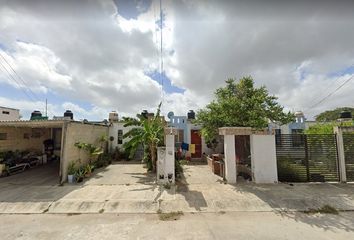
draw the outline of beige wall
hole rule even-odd
[[[15,109],[8,108],[4,107],[0,107],[0,121],[6,121],[19,120],[20,118],[19,110]]]
[[[33,131],[32,128],[26,128],[4,127],[0,127],[0,133],[7,133],[7,140],[0,140],[0,151],[6,151],[11,150],[13,151],[18,150],[22,151],[23,150],[34,150],[42,152],[43,150],[43,141],[51,137],[51,129],[41,128]],[[40,138],[34,138],[32,134],[35,132],[39,133]],[[29,137],[28,139],[24,138],[25,133]]]
[[[104,126],[95,125],[79,123],[73,122],[69,122],[71,123],[67,123],[66,128],[64,125],[63,133],[64,141],[62,145],[62,157],[61,161],[62,173],[62,178],[61,182],[65,182],[67,179],[67,169],[70,162],[73,161],[78,162],[79,158],[79,152],[78,148],[73,145],[77,142],[81,142],[93,144],[99,146],[98,140],[103,134],[108,135],[108,127]],[[88,162],[88,157],[87,153],[83,150],[80,151],[81,164]]]

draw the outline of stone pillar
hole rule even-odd
[[[224,158],[225,164],[225,177],[228,183],[233,184],[237,183],[236,182],[236,160],[235,141],[235,135],[224,135],[224,146],[225,160]]]
[[[254,183],[278,183],[277,166],[276,156],[275,139],[275,135],[250,135],[250,142],[251,158],[252,176]]]
[[[342,129],[340,127],[336,126],[335,128],[334,126],[334,133],[336,133],[337,144],[338,162],[339,171],[340,179],[341,182],[346,182],[347,180],[346,175],[345,156],[344,148],[343,135]]]

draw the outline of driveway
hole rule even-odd
[[[207,165],[198,165],[184,166],[183,178],[176,182],[176,186],[167,189],[156,184],[154,174],[147,174],[142,164],[135,162],[119,162],[99,170],[89,179],[79,184],[67,184],[60,186],[45,177],[51,171],[45,171],[38,168],[18,175],[0,179],[0,213],[147,213],[155,213],[159,210],[166,212],[176,211],[191,212],[260,212],[301,211],[311,208],[319,208],[327,204],[341,210],[354,210],[354,185],[348,184],[330,184],[326,183],[314,184],[265,184],[241,183],[234,185],[225,184],[220,177],[213,174]]]

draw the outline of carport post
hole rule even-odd
[[[235,135],[224,135],[224,143],[225,163],[225,177],[228,183],[233,184],[237,183],[236,182],[236,159],[235,140]]]
[[[338,159],[339,171],[340,182],[347,182],[346,174],[345,157],[344,146],[343,137],[343,133],[341,128],[337,126],[335,127],[334,128],[334,133],[336,134],[337,146]]]

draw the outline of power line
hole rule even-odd
[[[23,85],[33,96],[37,101],[41,101],[33,91],[28,87],[26,82],[25,81],[15,70],[12,66],[6,59],[2,54],[0,51],[0,55],[6,63],[15,74],[19,80],[23,83]]]
[[[1,61],[0,62],[1,66],[2,66],[13,81],[17,84],[20,89],[30,100],[31,101],[35,102],[36,101],[42,102],[38,96],[28,87],[26,82],[15,70],[12,66],[6,59],[2,54],[0,51],[0,55],[3,60],[13,72],[14,72],[18,79],[19,80],[23,83],[23,85],[18,82],[14,77],[12,73],[7,69]],[[27,89],[32,95],[31,97],[23,88]],[[47,113],[47,106],[46,104],[45,110]],[[49,112],[54,116],[54,115],[50,110]]]
[[[163,70],[163,49],[162,51],[163,45],[163,22],[162,5],[162,0],[160,0],[160,68],[161,86],[162,86],[161,89],[162,100],[163,102],[164,92],[163,94],[164,89],[164,85]]]
[[[23,88],[24,87],[20,85],[18,81],[17,83],[17,81],[7,69],[2,63],[0,60],[0,64],[4,70],[5,70],[8,75],[16,84],[19,88],[29,99],[29,100],[33,101],[32,97],[29,95],[28,94]]]
[[[338,91],[345,85],[350,81],[353,79],[354,75],[353,75],[350,77],[343,83],[333,91],[326,96],[318,102],[312,105],[312,107],[311,105],[309,109],[311,109],[317,106],[323,102],[331,96]]]

